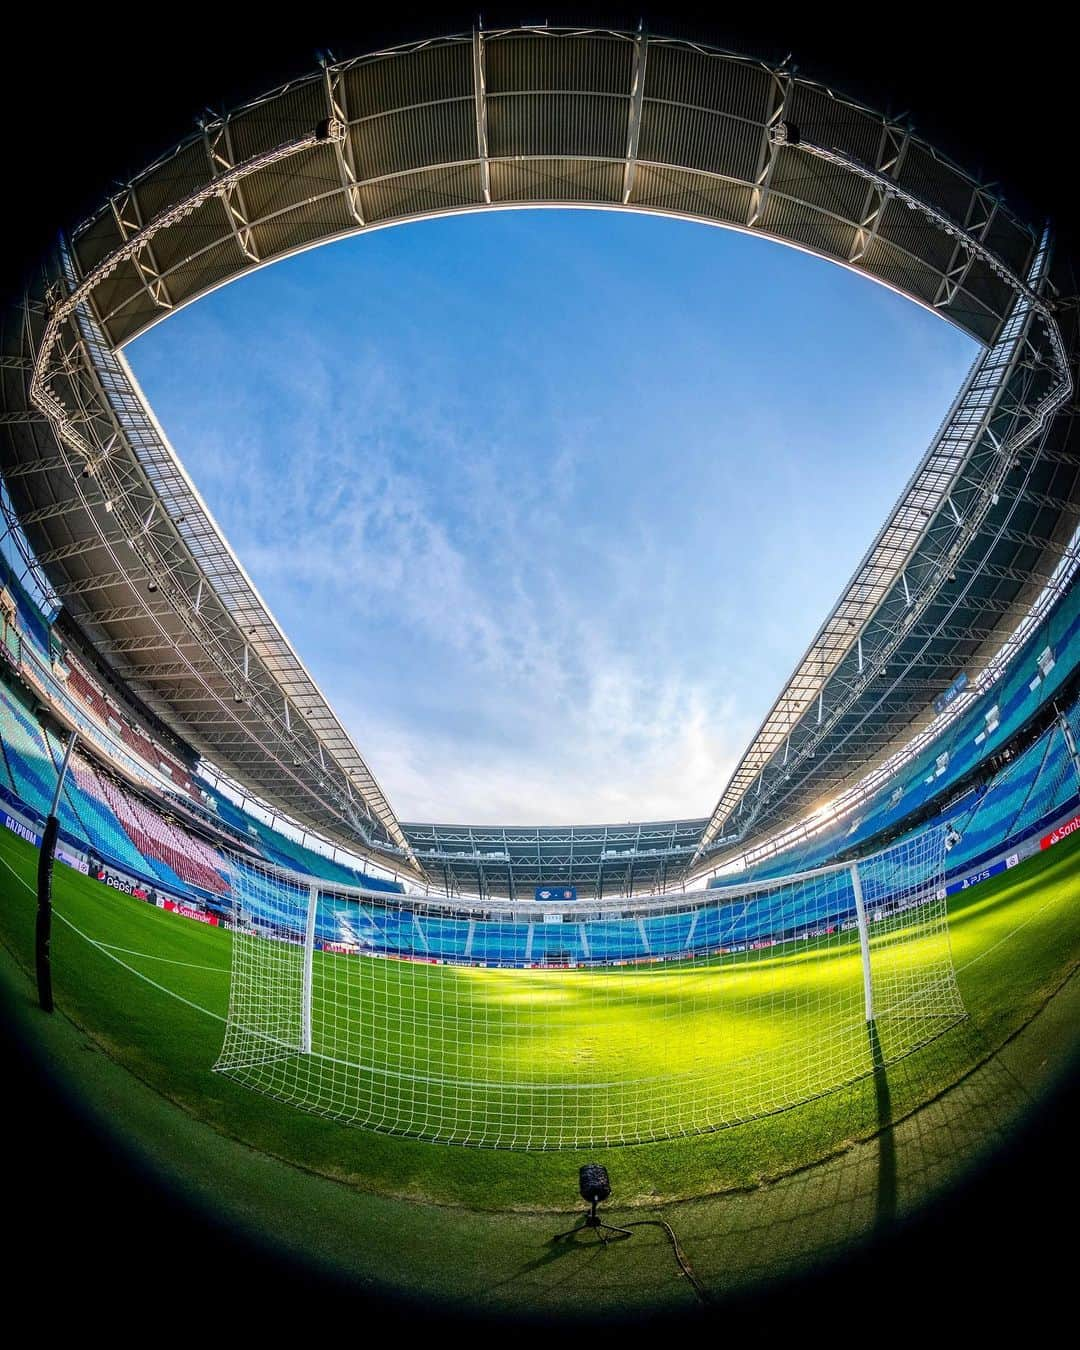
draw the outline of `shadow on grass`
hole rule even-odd
[[[517,1285],[522,1279],[545,1270],[563,1257],[572,1254],[577,1258],[562,1267],[557,1275],[553,1273],[543,1278],[541,1285],[535,1288],[534,1297],[548,1298],[562,1286],[582,1282],[587,1286],[591,1279],[598,1279],[594,1272],[595,1262],[606,1254],[609,1244],[600,1243],[594,1236],[583,1242],[576,1234],[569,1238],[549,1238],[538,1256],[517,1268],[505,1279],[494,1283],[493,1288],[500,1289]],[[610,1271],[606,1279],[600,1278],[599,1283],[604,1287],[612,1280]]]
[[[897,1202],[897,1176],[895,1136],[892,1121],[892,1100],[887,1070],[876,1023],[872,1018],[866,1025],[874,1073],[874,1089],[876,1116],[878,1128],[878,1162],[874,1222],[875,1228],[879,1231],[890,1226],[895,1219]]]
[[[971,1074],[966,1072],[985,1047],[978,1029],[965,1021],[920,1051],[885,1066],[888,1025],[866,1027],[872,1074],[835,1094],[831,1116],[836,1137],[853,1141],[832,1157],[757,1187],[689,1200],[664,1209],[711,1295],[720,1299],[766,1289],[780,1280],[800,1278],[896,1232],[905,1219],[936,1200],[990,1156],[1025,1106],[1025,1095],[995,1055]]]

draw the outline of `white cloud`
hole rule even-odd
[[[709,814],[752,729],[738,716],[731,699],[709,703],[703,690],[672,680],[659,692],[635,685],[631,676],[598,677],[584,706],[567,706],[556,719],[533,718],[533,731],[544,731],[543,743],[526,753],[514,743],[478,745],[433,729],[380,721],[365,734],[365,752],[402,819],[475,824],[577,824],[691,818]],[[342,714],[351,721],[353,712],[345,703]]]
[[[251,342],[234,380],[237,319],[215,320],[210,300],[176,322],[202,325],[188,350],[199,353],[199,378],[171,394],[181,412],[176,445],[239,555],[341,716],[402,819],[516,824],[685,818],[707,815],[767,706],[837,589],[877,526],[881,477],[866,467],[889,459],[887,436],[907,440],[892,370],[879,386],[860,373],[874,399],[859,423],[872,429],[852,471],[866,469],[867,503],[824,531],[832,440],[849,430],[848,388],[823,389],[790,363],[778,397],[743,392],[756,338],[712,333],[712,313],[679,317],[680,359],[612,346],[602,387],[582,355],[584,399],[566,399],[566,376],[546,390],[544,365],[525,337],[483,333],[492,369],[456,366],[454,353],[400,316],[399,289],[391,298],[396,336],[384,361],[363,285],[330,337],[337,295],[326,303],[327,332],[304,302],[264,325],[239,322]],[[903,308],[894,341],[922,374],[942,366],[937,346],[921,351],[921,328]],[[625,274],[617,268],[596,301],[616,333]],[[623,456],[639,495],[604,513],[597,500],[620,480]],[[698,347],[721,368],[673,389]],[[872,295],[884,326],[893,297]],[[669,382],[649,383],[657,366]]]
[[[211,501],[220,501],[228,533],[249,571],[291,633],[314,612],[347,631],[380,633],[391,615],[439,652],[449,685],[438,692],[464,713],[449,730],[435,715],[392,716],[353,699],[349,662],[329,663],[314,642],[298,644],[402,818],[499,823],[549,823],[699,816],[708,812],[748,733],[731,697],[717,698],[709,672],[682,674],[683,655],[659,656],[651,643],[611,627],[604,613],[622,614],[636,600],[643,566],[663,568],[663,552],[639,526],[590,544],[610,578],[604,609],[585,607],[541,552],[521,557],[521,545],[540,520],[559,519],[573,499],[583,431],[577,426],[526,474],[498,442],[464,444],[453,426],[368,356],[347,362],[305,359],[303,339],[289,340],[265,374],[291,389],[297,412],[284,439],[290,450],[273,468],[271,484],[262,442],[283,429],[265,427],[257,397],[242,392],[225,429],[213,420],[200,438],[189,438],[188,465]],[[459,514],[453,536],[431,475],[423,472],[425,455],[453,465]],[[396,679],[422,695],[431,672],[398,669]],[[399,452],[402,439],[420,446],[419,464]],[[482,728],[467,714],[482,704]],[[223,395],[204,390],[209,407]]]

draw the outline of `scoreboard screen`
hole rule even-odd
[[[536,887],[534,897],[537,902],[550,902],[577,901],[576,886],[564,886],[542,885]]]

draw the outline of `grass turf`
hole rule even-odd
[[[877,924],[872,942],[877,1016],[873,1044],[865,1026],[862,966],[857,931],[703,960],[557,970],[472,967],[316,953],[313,961],[312,1054],[288,1053],[301,1042],[301,949],[245,935],[234,940],[245,966],[242,1000],[224,1058],[236,1080],[298,1106],[353,1123],[444,1142],[540,1148],[605,1146],[669,1138],[745,1121],[806,1101],[874,1070],[875,1056],[891,1058],[937,1035],[961,1015],[949,971],[947,937],[938,917],[912,911]]]
[[[351,1129],[255,1094],[209,1070],[220,1048],[228,996],[229,934],[166,914],[59,867],[56,874],[55,981],[58,1002],[109,1054],[165,1095],[221,1132],[306,1168],[372,1191],[483,1208],[542,1208],[567,1197],[565,1180],[586,1157],[581,1154],[484,1154]],[[890,1117],[898,1119],[960,1078],[1029,1018],[1075,966],[1080,943],[1080,909],[1075,905],[1080,838],[960,897],[952,910],[952,943],[969,1019],[890,1071]],[[746,1187],[801,1168],[873,1133],[880,1125],[881,1098],[870,1078],[845,1091],[712,1135],[620,1148],[617,1163],[622,1198],[642,1203]],[[32,957],[34,850],[13,835],[1,835],[0,937],[26,967]]]

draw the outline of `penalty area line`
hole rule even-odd
[[[121,959],[104,944],[94,939],[84,932],[71,920],[54,908],[53,913],[75,933],[107,957],[135,976],[162,992],[196,1011],[221,1022],[226,1022],[226,1017],[200,1005],[159,983]],[[0,861],[31,894],[35,894],[35,890],[11,865],[6,859],[0,857]]]
[[[228,975],[230,972],[228,968],[192,963],[125,948],[116,944],[110,944],[87,938],[94,944],[104,950],[119,952],[141,958],[198,970]]]

